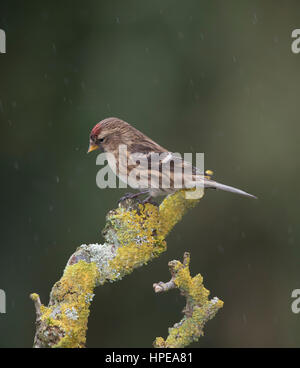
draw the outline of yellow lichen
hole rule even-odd
[[[171,196],[169,196],[164,200],[160,206],[159,211],[159,234],[164,237],[168,236],[167,235],[172,229],[182,218],[189,208],[193,208],[198,203],[201,198],[193,199],[186,199],[186,195],[188,191],[184,190],[180,190]]]
[[[116,211],[110,220],[119,223],[118,236],[118,240],[122,246],[118,248],[116,257],[110,263],[110,267],[116,271],[114,278],[119,278],[131,272],[136,268],[156,257],[162,252],[166,251],[166,246],[165,237],[182,217],[188,209],[194,207],[200,199],[186,199],[186,191],[179,191],[168,197],[162,202],[159,208],[148,203],[144,206],[139,205],[139,210],[135,210],[127,211],[121,208]]]
[[[189,271],[188,267],[180,267],[177,273],[177,275],[174,281],[177,287],[185,292],[188,296],[192,298],[193,302],[197,304],[204,304],[207,300],[209,295],[209,291],[203,286],[203,277],[199,274],[192,278]]]
[[[184,317],[182,321],[175,327],[169,329],[169,334],[166,340],[161,337],[156,338],[154,345],[155,347],[172,348],[181,348],[185,347],[198,340],[204,334],[203,329],[207,321],[215,316],[219,309],[223,307],[223,303],[221,300],[215,301],[217,302],[210,301],[205,304],[201,307],[195,306],[192,316],[188,318]]]
[[[92,299],[95,283],[98,273],[97,266],[93,263],[87,263],[81,260],[77,263],[67,267],[62,278],[55,285],[52,291],[51,298],[55,300],[57,304],[51,305],[48,307],[42,306],[41,311],[42,315],[41,318],[47,325],[56,326],[62,335],[55,347],[85,347],[87,324],[88,320],[90,303]]]
[[[35,302],[39,299],[39,295],[36,293],[32,293],[31,295],[30,293],[30,298]]]
[[[169,334],[166,340],[161,337],[155,338],[154,347],[163,348],[181,348],[187,346],[194,341],[197,341],[203,334],[203,329],[207,321],[215,316],[218,310],[223,307],[223,302],[217,298],[210,300],[208,299],[209,291],[203,286],[203,277],[199,274],[194,277],[191,277],[189,269],[190,256],[186,252],[184,262],[174,261],[170,262],[169,265],[172,276],[172,280],[176,286],[186,298],[187,303],[184,311],[185,315],[181,321],[169,329]]]
[[[137,210],[126,211],[122,208],[118,209],[111,220],[117,222],[118,231],[117,232],[118,241],[120,245],[115,256],[110,262],[110,268],[115,271],[115,277],[119,278],[126,274],[131,273],[135,268],[147,263],[152,259],[156,257],[162,252],[166,250],[166,243],[163,237],[157,235],[157,230],[159,223],[159,212],[157,207],[148,203],[144,206],[140,205]]]
[[[108,244],[117,249],[115,254],[108,262],[105,273],[100,275],[96,262],[88,263],[82,260],[72,265],[67,266],[61,280],[56,283],[52,289],[49,307],[41,306],[41,320],[44,324],[37,336],[43,343],[39,345],[61,347],[83,347],[85,344],[90,302],[96,282],[100,280],[102,285],[107,279],[111,281],[117,280],[130,273],[136,268],[146,264],[166,250],[166,244],[165,237],[182,217],[188,209],[194,207],[198,202],[200,198],[194,199],[186,199],[186,191],[179,191],[164,200],[159,208],[151,204],[142,205],[132,208],[125,208],[121,207],[108,214],[106,227]],[[196,292],[195,286],[200,280],[190,278],[183,269],[178,276],[178,284],[188,291],[197,302],[206,295],[204,289]],[[50,344],[47,336],[50,330],[52,340]]]

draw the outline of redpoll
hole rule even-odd
[[[181,189],[189,189],[195,187],[218,189],[250,197],[256,198],[255,196],[236,188],[219,183],[211,179],[211,172],[207,171],[204,173],[187,161],[170,152],[124,121],[114,117],[101,120],[92,130],[90,136],[90,143],[88,152],[98,149],[102,149],[106,154],[108,163],[116,175],[130,186],[140,191],[138,193],[126,195],[126,198],[132,198],[137,197],[142,194],[147,194],[148,196],[145,201],[150,201],[152,197],[169,194]]]

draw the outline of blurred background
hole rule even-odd
[[[291,32],[300,26],[300,1],[170,1],[62,1],[1,1],[0,28],[6,31],[8,53],[0,55],[1,183],[1,232],[0,289],[6,290],[7,314],[0,314],[0,347],[32,347],[35,328],[35,312],[29,293],[38,292],[46,305],[51,288],[61,276],[68,258],[80,244],[100,242],[106,214],[128,190],[124,189],[99,189],[96,185],[96,154],[86,154],[90,129],[104,117],[117,116],[129,122],[162,145],[176,152],[205,152],[205,168],[214,170],[216,180],[245,190],[258,196],[258,201],[223,192],[208,191],[197,207],[188,213],[168,237],[168,251],[150,264],[137,270],[120,282],[98,288],[91,309],[87,339],[87,347],[151,347],[156,336],[167,336],[168,327],[181,319],[184,300],[176,291],[156,296],[152,288],[153,282],[169,280],[168,261],[182,258],[184,251],[191,251],[191,272],[203,274],[205,287],[224,301],[224,308],[206,325],[205,336],[191,347],[295,347],[300,345],[300,315],[291,313],[292,290],[300,288],[299,207],[299,124],[300,56],[291,52]]]

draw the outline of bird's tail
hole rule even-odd
[[[225,191],[230,192],[241,195],[251,197],[257,199],[257,197],[242,190],[226,185],[219,183],[210,179],[205,178],[204,181],[204,187],[207,188],[211,188]]]

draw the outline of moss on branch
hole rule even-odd
[[[190,254],[185,252],[183,263],[176,261],[169,262],[169,267],[172,278],[167,284],[162,282],[153,285],[155,292],[164,292],[175,288],[179,289],[181,293],[186,299],[186,305],[183,311],[184,312],[184,316],[182,320],[169,329],[169,334],[166,340],[161,337],[157,337],[153,345],[158,348],[182,348],[187,346],[193,342],[198,341],[199,337],[203,335],[203,329],[207,321],[213,318],[219,309],[223,307],[223,302],[216,297],[211,300],[208,299],[209,291],[203,286],[203,277],[199,274],[194,277],[191,277],[189,268],[190,260]]]
[[[34,344],[35,347],[72,347],[76,348],[85,346],[86,338],[86,334],[90,304],[94,296],[93,292],[98,274],[98,270],[95,263],[88,263],[81,260],[76,264],[66,267],[65,271],[61,279],[53,286],[48,307],[40,304],[37,314],[39,317],[37,321],[37,329]],[[31,298],[36,302],[40,297],[36,294],[32,294]]]
[[[85,346],[86,335],[90,304],[94,295],[94,288],[108,281],[113,282],[121,279],[126,275],[157,257],[167,249],[165,238],[190,207],[194,207],[200,199],[186,199],[184,191],[180,191],[164,199],[159,208],[151,204],[141,205],[131,200],[127,200],[121,203],[118,208],[109,212],[106,218],[106,225],[103,231],[104,244],[83,244],[73,253],[68,262],[62,277],[52,288],[48,307],[41,304],[37,294],[32,294],[36,309],[36,331],[34,343],[34,347],[65,347],[72,348]],[[180,280],[187,285],[194,282],[188,279],[188,275],[182,274]]]

